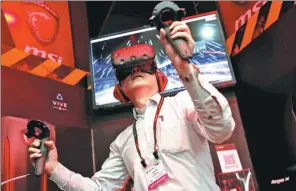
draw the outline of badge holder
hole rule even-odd
[[[39,158],[35,160],[35,175],[38,176],[42,175],[43,173],[45,161],[47,157],[48,150],[44,142],[49,140],[50,132],[50,130],[48,126],[44,123],[39,121],[33,120],[27,124],[27,132],[24,134],[29,138],[30,138],[34,137],[40,140],[40,145],[38,149],[42,150],[41,151],[42,156]]]
[[[186,61],[192,57],[192,52],[185,39],[181,38],[176,39],[172,40],[170,33],[170,28],[169,30],[170,25],[165,23],[168,23],[162,20],[164,12],[169,12],[172,16],[171,21],[181,21],[182,18],[186,16],[186,12],[184,8],[179,8],[175,3],[168,1],[164,1],[160,3],[156,5],[156,6],[153,10],[152,15],[149,20],[152,27],[156,26],[157,30],[160,30],[162,27],[166,32],[166,37],[168,41],[173,47],[175,51],[179,54],[182,59]]]
[[[148,186],[148,191],[156,189],[158,186],[164,183],[168,180],[168,174],[161,160],[157,160],[152,164],[154,165],[149,166],[144,169],[144,171]]]

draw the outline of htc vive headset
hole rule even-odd
[[[162,72],[158,70],[155,61],[155,54],[153,46],[146,44],[140,44],[122,48],[121,48],[113,52],[111,56],[111,60],[115,73],[118,82],[115,86],[113,94],[115,98],[123,103],[128,103],[130,100],[124,93],[121,86],[121,82],[130,75],[136,72],[145,72],[151,74],[155,74],[157,80],[159,92],[163,92],[168,82],[167,77]]]

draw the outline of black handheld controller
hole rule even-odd
[[[185,39],[181,38],[176,39],[172,40],[170,33],[170,28],[169,30],[170,25],[165,23],[162,19],[164,13],[169,11],[171,16],[172,15],[171,21],[181,21],[182,18],[186,16],[186,12],[184,8],[179,8],[175,3],[168,1],[163,1],[156,5],[156,6],[153,10],[152,15],[149,20],[152,27],[155,26],[159,31],[162,27],[166,32],[166,37],[169,42],[173,47],[175,51],[179,54],[182,59],[187,61],[188,59],[192,57],[192,52]]]
[[[34,137],[38,139],[40,139],[40,144],[39,148],[41,151],[42,156],[39,158],[35,160],[35,175],[38,176],[42,175],[43,173],[43,172],[45,161],[47,157],[48,150],[44,143],[45,141],[49,140],[50,133],[50,129],[49,128],[45,123],[35,120],[32,120],[28,122],[27,127],[27,132],[24,134],[29,138],[30,138]]]

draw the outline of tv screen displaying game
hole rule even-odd
[[[93,109],[108,108],[122,105],[119,101],[114,98],[113,94],[114,86],[117,82],[111,63],[111,53],[119,48],[143,43],[153,45],[155,50],[155,59],[158,67],[168,78],[168,84],[163,94],[168,95],[172,95],[184,89],[184,87],[178,76],[179,76],[164,51],[161,43],[159,39],[159,31],[154,27],[141,28],[141,29],[109,35],[90,40],[91,66],[91,74],[92,96]],[[211,83],[217,87],[223,87],[235,85],[235,79],[229,57],[227,51],[223,31],[217,12],[212,12],[206,15],[197,16],[193,18],[185,19],[184,21],[190,28],[192,36],[195,41],[195,45],[191,62],[199,67],[201,74]]]

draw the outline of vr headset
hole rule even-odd
[[[139,71],[144,72],[151,74],[155,73],[157,69],[157,68],[156,64],[154,60],[155,56],[154,49],[152,46],[145,44],[139,44],[141,45],[136,45],[119,49],[112,53],[111,60],[113,67],[115,70],[115,75],[119,82],[123,81],[127,77],[135,72]]]
[[[121,82],[129,76],[136,72],[145,72],[151,74],[155,74],[156,76],[159,89],[159,92],[163,91],[167,84],[168,80],[166,76],[161,72],[157,70],[157,66],[155,62],[155,54],[153,46],[146,44],[139,44],[132,46],[121,48],[113,52],[111,56],[111,60],[113,67],[115,71],[116,78],[118,79],[119,83],[115,85],[114,93],[114,97],[118,100],[124,103],[128,103],[130,101],[125,95],[121,87]]]

